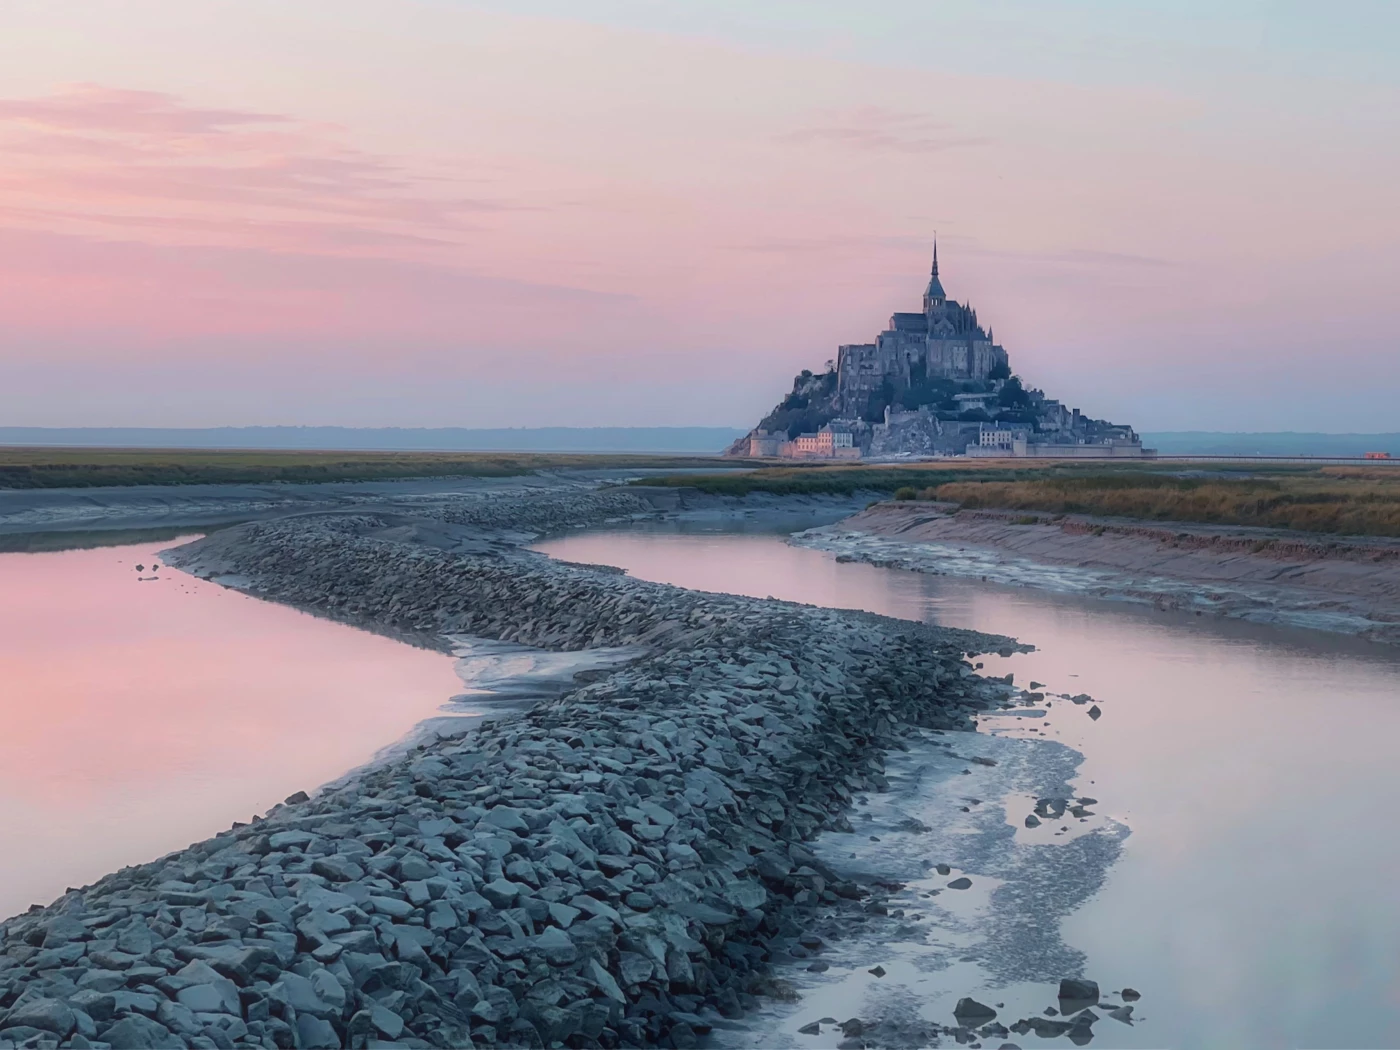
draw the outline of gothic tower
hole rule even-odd
[[[933,257],[931,275],[923,300],[925,314],[931,319],[936,312],[941,312],[946,302],[946,295],[939,279],[939,274],[936,238],[933,249]]]

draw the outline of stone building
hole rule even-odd
[[[991,332],[982,330],[974,309],[949,299],[940,281],[937,248],[935,243],[930,280],[923,296],[923,312],[892,314],[887,329],[879,334],[873,344],[846,344],[838,348],[836,409],[841,415],[860,416],[866,411],[872,395],[880,393],[887,384],[894,393],[927,379],[937,379],[985,381],[996,372],[1010,368],[1006,351],[994,342]]]
[[[895,459],[917,456],[1115,458],[1147,455],[1132,428],[1083,415],[1012,375],[1007,353],[981,325],[973,308],[949,299],[941,283],[936,244],[921,313],[895,313],[873,343],[844,345],[823,374],[805,370],[794,379],[792,390],[747,436],[736,441],[726,454],[735,456],[831,459]]]

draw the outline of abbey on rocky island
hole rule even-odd
[[[873,343],[842,345],[825,373],[802,372],[794,381],[793,390],[751,433],[733,444],[726,454],[740,456],[831,459],[904,458],[913,455],[1136,457],[1146,454],[1131,427],[1090,419],[1033,389],[1027,389],[1011,371],[1007,353],[981,325],[973,308],[948,298],[940,279],[936,243],[930,277],[924,293],[922,312],[895,313]]]
[[[972,307],[948,299],[941,283],[935,243],[931,275],[923,297],[923,312],[892,314],[887,329],[879,334],[874,343],[840,345],[837,358],[838,410],[855,416],[863,413],[869,399],[887,383],[904,390],[927,379],[984,381],[1003,372],[1010,376],[1007,352],[993,341],[991,334],[983,331]]]

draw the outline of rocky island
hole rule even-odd
[[[970,306],[948,298],[940,280],[937,244],[920,312],[895,312],[874,343],[842,345],[823,373],[805,370],[795,378],[792,391],[746,436],[735,441],[728,451],[730,456],[844,460],[947,456],[1133,459],[1147,454],[1132,427],[1091,418],[1024,384],[1011,370],[1008,354]]]

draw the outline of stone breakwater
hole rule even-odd
[[[1011,646],[1008,640],[860,614],[686,591],[551,561],[516,549],[499,531],[638,512],[625,493],[545,498],[496,514],[482,505],[423,519],[366,515],[290,519],[229,530],[172,553],[169,560],[204,575],[227,575],[257,595],[388,628],[471,634],[555,649],[642,645],[648,654],[514,718],[429,744],[308,798],[301,792],[266,816],[146,865],[125,869],[0,925],[0,1045],[84,1047],[685,1046],[779,989],[765,974],[774,952],[813,950],[810,918],[862,897],[863,887],[841,880],[801,844],[823,828],[849,828],[844,813],[855,793],[883,787],[883,751],[900,745],[901,725],[961,730],[992,695],[962,655]]]

